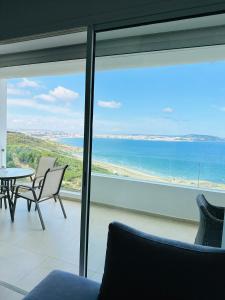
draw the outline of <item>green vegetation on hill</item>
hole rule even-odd
[[[7,143],[7,167],[30,167],[36,169],[39,160],[41,156],[49,156],[57,158],[57,165],[64,165],[68,164],[69,166],[65,174],[63,185],[65,188],[77,190],[81,190],[82,170],[82,160],[78,156],[79,153],[82,154],[82,149],[60,144],[56,142],[35,138],[25,134],[16,132],[8,132]],[[92,171],[95,172],[107,174],[111,174],[111,172],[105,168],[93,164]]]

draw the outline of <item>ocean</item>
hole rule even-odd
[[[111,163],[146,173],[154,176],[158,176],[170,178],[178,178],[190,180],[204,180],[216,183],[225,184],[225,142],[177,142],[155,141],[137,140],[101,138],[95,138],[93,141],[93,159],[96,160]],[[83,139],[79,138],[61,138],[57,142],[64,144],[81,147],[83,146]]]

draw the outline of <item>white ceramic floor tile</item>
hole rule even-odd
[[[4,287],[0,286],[0,299],[3,300],[21,300],[25,297],[24,296],[9,289]]]
[[[9,211],[4,209],[0,210],[0,279],[28,291],[36,285],[50,272],[55,269],[60,269],[74,273],[78,273],[79,260],[80,224],[80,202],[64,201],[64,203],[68,219],[64,219],[59,203],[52,201],[47,201],[41,205],[42,212],[46,227],[45,231],[42,230],[38,216],[33,207],[30,213],[27,210],[26,201],[20,200],[16,210],[15,222],[12,224],[10,220]],[[88,274],[90,278],[97,281],[101,281],[104,265],[107,238],[108,224],[113,221],[119,221],[131,226],[149,233],[165,237],[181,240],[188,242],[193,242],[197,229],[195,224],[178,221],[155,216],[145,215],[123,210],[113,208],[98,206],[91,204],[90,235]]]

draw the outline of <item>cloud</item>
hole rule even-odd
[[[225,112],[225,106],[223,106],[213,105],[215,104],[211,105],[211,108],[218,110],[222,112]]]
[[[29,87],[30,88],[39,88],[42,86],[37,82],[32,80],[26,79],[28,78],[23,78],[21,82],[17,83],[17,86],[23,88]]]
[[[75,92],[72,90],[65,88],[61,86],[59,86],[54,89],[49,91],[49,95],[57,99],[59,99],[67,101],[71,101],[76,99],[80,96],[79,93]]]
[[[51,90],[46,94],[41,94],[34,96],[34,99],[40,99],[49,102],[54,102],[58,100],[63,100],[67,102],[70,101],[77,99],[80,96],[79,93],[61,86],[59,86]]]
[[[165,109],[164,107],[162,111],[166,113],[171,113],[175,110],[173,108],[169,107],[165,107]]]
[[[104,108],[108,108],[115,109],[120,108],[122,104],[120,102],[112,101],[99,101],[98,100],[97,105]]]
[[[23,96],[30,95],[30,91],[20,89],[13,86],[14,85],[11,85],[7,86],[7,95],[19,96]]]
[[[41,95],[37,95],[33,98],[36,99],[40,99],[48,102],[52,102],[56,101],[56,98],[51,95],[47,94],[39,94]]]
[[[76,115],[76,113],[72,111],[67,107],[62,107],[55,105],[49,105],[37,103],[34,99],[16,98],[18,99],[8,99],[7,101],[8,105],[13,106],[30,108],[41,111],[48,112],[54,114],[61,114],[65,116],[71,116],[71,117]]]
[[[21,129],[19,130],[26,129],[41,129],[39,130],[46,129],[51,130],[58,131],[62,130],[63,131],[76,133],[83,134],[84,121],[82,113],[76,113],[76,117],[69,118],[65,118],[54,116],[37,116],[13,114],[8,114],[7,122],[8,124],[8,128],[11,129]]]

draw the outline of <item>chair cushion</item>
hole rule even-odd
[[[52,272],[41,282],[23,299],[26,300],[97,300],[98,295],[99,291],[99,284],[93,281],[65,272],[56,270]]]
[[[118,223],[112,223],[109,226],[108,240],[105,267],[102,283],[100,290],[99,300],[150,299],[197,300],[212,300],[225,299],[225,286],[224,282],[225,262],[225,251],[219,248],[205,247],[197,245],[192,245],[160,238],[140,232]]]

